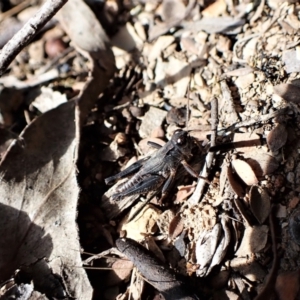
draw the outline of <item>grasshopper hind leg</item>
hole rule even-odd
[[[125,190],[116,193],[112,196],[113,200],[119,200],[125,197],[137,194],[143,194],[153,190],[158,189],[161,187],[165,180],[165,178],[159,175],[150,175],[150,176],[145,178],[145,179],[134,185],[125,189]]]
[[[144,162],[148,160],[150,158],[149,156],[139,160],[124,170],[115,175],[105,178],[105,183],[107,184],[111,184],[118,180],[129,176],[133,174],[134,172],[138,172],[141,167],[143,166]]]

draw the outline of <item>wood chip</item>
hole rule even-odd
[[[151,106],[148,112],[144,115],[139,131],[139,133],[142,138],[146,138],[150,136],[152,131],[156,128],[162,126],[162,124],[165,118],[166,118],[167,112],[158,108]]]

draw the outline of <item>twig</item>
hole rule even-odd
[[[42,27],[51,19],[68,0],[48,0],[34,16],[25,24],[21,30],[17,32],[14,36],[3,48],[0,53],[0,76],[2,76],[7,68],[20,51],[24,48]]]
[[[221,135],[225,134],[227,132],[232,132],[236,129],[243,127],[248,127],[254,125],[258,123],[265,122],[279,115],[286,113],[286,108],[284,108],[270,113],[269,114],[253,116],[252,115],[251,119],[239,122],[232,125],[226,128],[223,128],[218,130],[218,134]]]
[[[135,241],[129,238],[116,240],[116,247],[130,260],[131,260],[146,281],[163,294],[164,298],[167,300],[181,299],[182,300],[188,300],[205,299],[200,295],[196,296],[194,289],[194,287],[190,286],[188,281],[180,277],[167,265],[161,262],[155,255]]]
[[[217,131],[218,121],[218,103],[216,98],[213,98],[211,102],[211,146],[215,146],[216,144]],[[199,179],[196,189],[192,196],[188,199],[188,202],[192,204],[196,204],[199,202],[203,192],[206,182],[205,180],[201,179]],[[206,162],[200,175],[202,177],[208,177],[210,168],[211,168],[214,156],[214,152],[209,152],[206,157]]]

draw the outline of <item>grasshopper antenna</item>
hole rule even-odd
[[[189,114],[190,109],[189,105],[190,93],[190,87],[194,74],[194,69],[192,69],[191,76],[187,89],[187,105],[186,120],[186,127],[185,125],[187,132],[188,130]]]

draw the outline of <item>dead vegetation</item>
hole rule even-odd
[[[69,0],[56,15],[14,59],[0,80],[0,146],[1,151],[0,176],[0,221],[1,225],[0,262],[1,300],[12,296],[27,299],[159,299],[159,294],[166,299],[299,299],[300,236],[299,217],[300,168],[299,149],[299,117],[300,66],[299,51],[300,5],[295,1],[188,1],[171,0],[138,2]],[[37,1],[3,1],[0,22],[2,47],[31,18],[42,4]],[[187,131],[192,140],[191,155],[183,155],[176,165],[175,176],[167,167],[178,157],[177,147],[167,142],[177,130]],[[114,186],[106,186],[105,179],[135,163],[133,175],[148,169],[127,186],[128,178],[116,178]],[[7,68],[0,55],[0,70]],[[163,148],[161,158],[153,147]],[[198,180],[192,175],[194,170],[203,178]],[[166,186],[168,192],[161,200],[161,192]],[[148,182],[146,191],[141,188],[141,182]],[[136,187],[135,192],[125,195],[132,186]],[[152,170],[147,162],[154,164]]]

